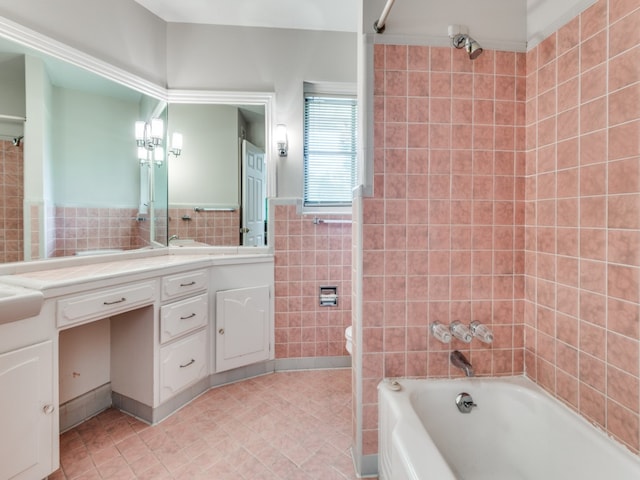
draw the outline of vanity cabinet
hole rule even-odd
[[[97,265],[70,261],[68,268],[26,272],[4,276],[0,280],[42,291],[45,299],[38,316],[0,325],[0,480],[40,480],[55,471],[59,466],[60,399],[65,399],[61,409],[79,413],[64,426],[71,426],[104,407],[102,402],[93,402],[95,391],[105,392],[107,402],[151,423],[160,421],[213,384],[216,373],[274,358],[274,264],[272,255],[179,257],[156,255],[128,261],[110,261]],[[241,378],[245,372],[240,371],[232,378]]]
[[[216,292],[216,372],[220,372],[270,359],[270,312],[269,308],[270,296],[270,289],[268,285],[254,287],[221,291]]]
[[[0,478],[16,480],[28,480],[45,477],[57,467],[57,415],[54,382],[54,353],[53,342],[49,340],[0,355]]]
[[[86,293],[72,296],[58,300],[57,313],[57,327],[62,328],[108,317],[123,312],[129,311],[141,305],[153,303],[156,295],[156,285],[154,281],[131,284],[123,287],[102,289],[96,292]]]
[[[162,277],[162,301],[164,302],[206,290],[209,283],[209,278],[207,270],[198,270],[169,276]]]
[[[212,367],[212,372],[218,373],[274,358],[274,314],[273,285],[274,271],[273,260],[249,264],[221,265],[212,268],[211,290],[215,293],[215,320],[212,333],[215,355]]]
[[[182,298],[162,306],[160,310],[160,357],[159,366],[160,372],[159,399],[160,403],[165,402],[185,388],[208,375],[208,342],[207,327],[209,319],[209,306],[208,297],[209,275],[208,270],[198,270],[193,272],[163,277],[162,282],[162,297],[164,301]]]
[[[162,347],[160,355],[160,368],[161,372],[160,383],[160,403],[165,402],[188,386],[203,378],[207,375],[207,331],[203,329],[196,332],[166,346]]]
[[[205,327],[208,322],[208,295],[204,293],[187,299],[162,306],[160,310],[160,340],[161,344],[165,344],[195,330]]]

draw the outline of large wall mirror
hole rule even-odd
[[[266,245],[266,189],[275,187],[274,168],[267,169],[275,97],[270,93],[236,93],[168,91],[39,35],[35,46],[30,42],[35,32],[25,34],[0,32],[0,263],[127,250],[168,245],[170,236],[183,242],[177,245],[250,246]],[[163,150],[159,158],[151,153],[147,162],[140,162],[133,128],[137,121],[151,122],[155,117],[164,120]],[[178,156],[166,139],[175,131],[183,134],[183,146]],[[71,51],[70,57],[82,66],[74,65],[60,52]]]
[[[203,244],[221,246],[264,246],[266,242],[267,185],[268,181],[267,160],[273,102],[273,94],[204,92],[171,92],[169,103],[169,132],[181,132],[183,139],[183,147],[179,156],[171,155],[169,159],[169,230],[170,245]]]
[[[166,101],[141,92],[16,42],[2,38],[0,42],[0,153],[1,171],[0,205],[3,220],[0,226],[0,262],[9,262],[131,249],[166,244],[167,164],[156,163],[152,169],[137,158],[134,128],[135,121],[167,117]]]

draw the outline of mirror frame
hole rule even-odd
[[[267,169],[267,199],[275,197],[277,189],[276,176],[276,165],[274,153],[273,133],[275,126],[275,92],[265,92],[200,90],[185,90],[165,88],[116,66],[92,56],[22,25],[0,16],[0,37],[83,69],[160,101],[171,103],[195,104],[260,105],[265,108],[265,154]],[[267,248],[272,249],[271,240],[273,236],[272,227],[269,225]],[[30,229],[24,228],[25,246],[31,235]]]

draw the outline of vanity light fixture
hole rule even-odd
[[[183,145],[183,137],[181,133],[175,132],[172,135],[171,144],[168,153],[172,154],[176,157],[180,156]]]
[[[275,139],[279,157],[286,157],[288,154],[288,146],[287,129],[285,124],[279,124],[276,126]]]
[[[158,118],[154,118],[149,122],[139,121],[135,123],[135,133],[136,143],[138,147],[138,158],[141,164],[148,164],[152,161],[158,165],[162,164],[164,160],[164,151],[162,147],[162,141],[164,134],[164,123],[162,119]]]

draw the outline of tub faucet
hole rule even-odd
[[[474,377],[474,370],[472,366],[463,354],[460,351],[456,350],[450,353],[450,358],[451,364],[458,368],[462,369],[467,377]]]
[[[168,240],[169,244],[172,240],[176,240],[179,239],[179,236],[176,234],[172,235],[171,235]]]

